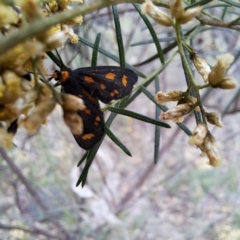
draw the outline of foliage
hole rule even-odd
[[[147,159],[157,163],[167,151],[174,153],[171,147],[173,140],[179,131],[171,122],[167,123],[162,121],[171,120],[182,130],[184,141],[196,146],[208,159],[206,165],[219,166],[223,160],[213,135],[214,129],[209,124],[219,127],[223,126],[218,114],[209,110],[213,104],[219,110],[222,117],[232,112],[238,111],[237,104],[239,93],[234,76],[236,76],[239,53],[237,41],[232,36],[239,30],[238,3],[234,1],[183,1],[173,1],[169,6],[168,1],[118,1],[107,10],[112,1],[91,1],[79,6],[67,1],[46,1],[42,3],[32,0],[18,2],[21,6],[21,14],[13,7],[14,1],[6,1],[0,5],[0,12],[7,13],[8,17],[0,20],[2,35],[0,39],[0,67],[1,81],[0,85],[1,123],[0,151],[2,158],[20,181],[20,183],[14,178],[10,181],[17,203],[19,188],[21,184],[37,206],[37,215],[43,217],[38,222],[47,222],[54,226],[54,233],[49,233],[47,224],[42,228],[36,225],[27,228],[21,220],[10,226],[0,222],[0,229],[19,230],[27,240],[31,234],[54,239],[70,239],[79,234],[84,234],[95,239],[100,228],[106,239],[116,238],[112,232],[104,229],[103,225],[96,223],[96,228],[91,222],[82,220],[79,229],[70,227],[80,218],[77,213],[71,212],[70,217],[65,215],[60,211],[63,224],[56,218],[57,213],[51,213],[49,209],[56,208],[61,200],[67,205],[73,200],[59,194],[57,202],[45,203],[44,199],[51,191],[47,185],[47,192],[42,190],[45,184],[44,180],[40,181],[38,190],[31,181],[32,174],[23,174],[25,161],[17,163],[11,160],[17,156],[15,150],[25,148],[29,138],[44,131],[41,126],[47,117],[50,117],[56,105],[61,106],[60,111],[76,114],[76,110],[82,109],[84,102],[65,95],[53,84],[48,82],[46,75],[50,72],[50,65],[54,63],[60,68],[73,69],[83,66],[111,65],[115,62],[134,71],[140,78],[131,95],[102,107],[102,111],[110,114],[105,121],[105,133],[113,142],[112,149],[116,146],[133,159],[144,155],[126,143],[131,134],[124,128],[123,138],[118,137],[118,129],[126,118],[121,115],[140,120],[147,131],[139,138],[147,142],[147,135],[153,134],[154,147],[146,155]],[[189,184],[188,193],[195,190],[195,181],[198,189],[190,197],[189,202],[199,201],[204,194],[212,191],[211,186],[219,187],[225,183],[215,180],[221,176],[219,169],[207,170],[206,175],[187,162],[178,165],[173,158],[174,166],[165,177],[157,180],[158,184],[151,183],[155,188],[162,183],[167,200]],[[78,168],[85,161],[79,179],[74,183],[85,185],[93,162],[96,157],[103,142],[109,140],[104,137],[91,149],[82,154],[80,158],[78,152],[73,159],[75,166],[79,159]],[[40,175],[54,175],[54,171],[60,166],[53,161],[54,152],[61,152],[56,142],[62,143],[56,139],[52,147],[46,146],[36,150],[37,156],[43,154],[49,165],[45,173]],[[136,181],[118,202],[118,217],[123,212],[124,206],[134,196],[133,192],[139,189],[155,165],[151,165],[140,175],[142,179]],[[11,143],[16,132],[15,120],[22,114],[26,117],[19,120],[18,125],[26,129],[28,133],[24,140],[17,141],[16,148],[7,154],[5,148],[11,149],[16,147]],[[61,174],[57,173],[54,180],[48,178],[56,192],[68,192],[66,182],[61,178]],[[201,233],[187,232],[182,226],[177,232],[184,232],[186,237],[203,239],[211,227],[210,223]],[[231,188],[236,176],[231,167],[225,177],[226,189]],[[147,102],[153,103],[147,112],[141,104],[137,105],[143,95],[147,98]],[[178,67],[179,74],[173,76],[167,75],[168,71],[175,72],[174,65],[176,60],[180,63],[183,74]],[[144,219],[139,218],[139,223],[131,222],[130,226],[134,228],[134,225],[149,227]],[[185,166],[189,175],[183,174],[175,182],[175,178]],[[26,72],[33,73],[31,81],[27,82],[23,78]],[[215,227],[213,237],[223,234],[219,227]],[[177,106],[166,107],[164,103],[177,101]],[[219,32],[224,39],[209,39],[210,35],[217,36]],[[139,234],[135,231],[129,239],[139,239]],[[72,124],[63,117],[67,125],[73,133]],[[183,149],[184,143],[179,139],[178,148]],[[124,22],[121,17],[128,13],[129,18]],[[167,238],[167,235],[157,233],[158,238]],[[192,113],[196,121],[186,124],[191,118]],[[87,16],[81,27],[82,19],[79,15]],[[49,131],[57,127],[50,123]],[[28,210],[18,206],[19,210],[23,212]],[[105,32],[113,27],[115,33],[111,32]],[[172,239],[182,239],[176,234]],[[154,130],[150,127],[148,123],[154,124]],[[45,52],[49,58],[46,64]],[[154,191],[153,202],[157,199]],[[82,131],[78,128],[74,127],[74,131]],[[58,170],[66,173],[65,168]],[[75,102],[71,106],[66,102]],[[134,30],[133,21],[137,23]],[[217,45],[212,46],[211,40]],[[141,194],[147,194],[145,189]],[[183,123],[183,116],[187,117]],[[62,121],[57,117],[55,121]],[[60,237],[58,231],[63,233]],[[115,121],[118,127],[114,127]],[[35,169],[35,175],[39,170]]]

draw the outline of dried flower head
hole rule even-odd
[[[183,92],[181,91],[173,91],[166,93],[164,93],[160,91],[156,94],[155,99],[159,104],[164,104],[165,102],[174,101],[178,101],[182,99],[183,97]]]
[[[189,137],[189,139],[188,143],[191,145],[201,146],[204,142],[204,140],[208,132],[207,126],[204,124],[198,124],[194,130],[192,134],[193,135]]]
[[[211,134],[209,131],[204,141],[203,148],[204,146],[204,151],[206,154],[209,160],[209,164],[212,166],[216,167],[220,165],[221,163],[221,157],[218,150],[217,144],[214,138]]]
[[[176,121],[177,118],[181,118],[183,116],[187,114],[193,110],[193,103],[182,103],[184,104],[180,104],[171,109],[167,110],[169,111],[164,112],[160,115],[160,119],[165,120],[172,120]]]
[[[142,4],[141,9],[141,10],[143,14],[147,14],[150,17],[155,21],[160,24],[167,27],[172,26],[172,18],[168,14],[161,10],[153,4],[151,0],[146,0],[145,3]]]

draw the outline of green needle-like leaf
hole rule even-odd
[[[221,0],[219,1],[224,2],[232,6],[234,6],[240,8],[240,3],[235,2],[237,1],[227,0]]]
[[[156,164],[158,160],[159,151],[160,143],[160,127],[156,125],[155,128],[155,133],[154,150],[154,163]],[[155,83],[155,93],[158,93],[156,92],[160,91],[160,88],[159,79],[156,76]],[[158,106],[156,105],[155,113],[155,117],[156,119],[160,117],[159,116],[161,112],[160,108],[156,107]]]
[[[91,66],[97,66],[97,60],[99,45],[101,37],[101,35],[99,32],[96,37],[95,42],[93,48],[92,57],[92,61]]]
[[[213,1],[214,0],[200,0],[202,1],[198,1],[186,7],[185,10],[187,10],[187,9],[199,6],[202,6],[207,4]]]
[[[112,7],[114,19],[115,26],[117,39],[118,46],[119,52],[120,65],[121,67],[125,67],[126,66],[125,59],[125,55],[122,36],[121,29],[121,27],[118,14],[117,6],[115,6],[113,5]]]
[[[131,111],[118,108],[114,107],[108,107],[108,111],[109,110],[116,113],[127,116],[140,120],[146,122],[156,125],[158,125],[166,128],[170,128],[172,127],[168,124],[158,120],[148,117],[145,116]]]
[[[127,155],[132,157],[131,153],[127,148],[114,134],[109,128],[105,126],[105,132],[112,141],[124,151]]]
[[[90,151],[86,151],[82,157],[79,161],[77,165],[78,168],[84,161],[88,156],[89,152]]]
[[[163,65],[164,63],[164,55],[160,44],[154,29],[153,29],[152,25],[146,16],[141,13],[141,10],[138,4],[133,4],[133,5],[138,12],[141,17],[145,23],[148,28],[153,39],[157,49],[157,53],[160,60]]]
[[[76,184],[76,187],[79,186],[80,183],[82,183],[82,187],[84,187],[86,180],[89,169],[92,163],[99,148],[101,144],[103,139],[102,137],[102,140],[101,140],[96,144],[92,150],[88,151],[88,155],[87,158],[86,163],[80,176]]]

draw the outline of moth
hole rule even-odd
[[[114,66],[97,66],[93,67],[79,68],[78,69],[66,71],[55,71],[52,76],[56,80],[60,82],[64,92],[70,94],[74,95],[82,99],[86,107],[83,111],[76,111],[82,119],[84,127],[83,132],[79,135],[73,135],[76,141],[80,147],[86,150],[92,149],[101,139],[104,134],[104,127],[105,125],[103,113],[100,109],[98,100],[107,103],[113,100],[121,99],[130,94],[137,81],[138,77],[134,71],[125,68]]]

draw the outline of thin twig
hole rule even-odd
[[[27,190],[34,199],[39,206],[41,208],[45,215],[49,216],[49,218],[52,222],[59,230],[64,236],[65,234],[64,238],[63,237],[59,237],[59,239],[64,239],[65,239],[70,240],[71,238],[70,234],[66,231],[62,225],[56,220],[52,214],[49,214],[49,210],[47,206],[41,199],[38,194],[32,186],[30,182],[27,180],[18,167],[12,160],[13,159],[9,158],[4,148],[2,147],[0,147],[0,154],[5,161],[6,161],[8,165],[11,169],[17,176],[18,178],[26,188]]]

